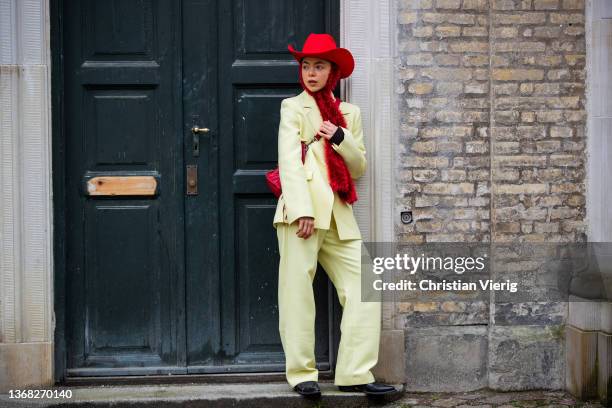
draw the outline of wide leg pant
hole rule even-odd
[[[303,381],[318,381],[318,371],[315,365],[315,303],[312,283],[314,279],[318,261],[325,270],[336,289],[343,311],[340,329],[341,335],[335,373],[334,385],[350,385],[370,383],[375,380],[370,370],[377,363],[380,337],[381,313],[381,302],[361,302],[361,239],[343,241],[339,239],[333,214],[329,230],[315,229],[308,239],[299,238],[296,234],[299,225],[297,221],[292,224],[278,224],[277,229],[280,257],[278,294],[279,310],[279,331],[286,359],[286,378],[291,387]]]

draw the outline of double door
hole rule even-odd
[[[280,101],[301,91],[297,82],[297,66],[286,49],[288,42],[300,47],[309,32],[338,32],[339,6],[336,1],[84,0],[61,2],[62,80],[65,155],[66,231],[65,310],[65,376],[107,376],[239,372],[284,372],[284,357],[278,331],[278,246],[272,222],[276,200],[266,187],[264,173],[276,165]],[[320,267],[314,284],[317,302],[317,363],[321,371],[332,369],[338,338],[339,305],[332,285]]]

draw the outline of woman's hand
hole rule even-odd
[[[298,219],[299,223],[298,230],[296,234],[298,237],[306,239],[309,238],[312,234],[314,230],[314,218],[312,217],[301,217]]]
[[[329,121],[327,120],[322,123],[320,128],[317,134],[329,140],[334,134],[336,131],[338,127]]]

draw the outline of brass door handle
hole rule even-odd
[[[199,156],[199,134],[202,133],[207,133],[211,130],[208,128],[201,128],[197,126],[192,126],[191,130],[193,134],[193,142],[192,140],[193,147],[192,149],[194,158]]]
[[[208,128],[201,128],[197,126],[195,126],[191,129],[193,133],[207,133],[211,130]]]

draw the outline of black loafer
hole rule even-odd
[[[305,381],[298,384],[294,386],[294,390],[300,394],[304,396],[312,397],[322,395],[318,383],[315,381]]]
[[[399,391],[395,387],[383,383],[379,383],[373,382],[374,383],[364,384],[343,386],[343,385],[338,386],[340,391],[349,392],[363,392],[368,395],[384,395],[394,393]]]

